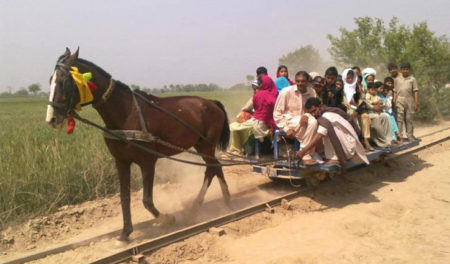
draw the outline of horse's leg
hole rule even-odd
[[[143,202],[144,206],[157,220],[153,225],[164,225],[171,224],[175,222],[175,217],[168,215],[162,215],[156,208],[153,201],[153,192],[154,178],[155,170],[156,158],[151,159],[147,159],[142,165],[141,163],[140,166],[142,174],[143,184]]]
[[[205,172],[205,176],[202,188],[195,202],[194,206],[200,206],[202,203],[208,187],[211,183],[213,176],[217,175],[220,185],[224,200],[228,207],[230,199],[230,195],[227,184],[225,180],[222,168],[219,166],[220,164],[217,159],[207,158],[209,157],[202,157],[206,164],[211,164],[211,166],[208,166]],[[215,153],[215,147],[207,143],[194,146],[198,153],[205,154],[205,155],[214,157]]]
[[[228,186],[224,177],[224,174],[221,166],[216,168],[217,173],[218,174],[216,174],[219,180],[220,185],[223,197],[225,203],[229,208],[230,204],[230,196],[231,196],[229,191]],[[217,163],[219,163],[218,161]]]
[[[121,241],[128,241],[128,237],[133,231],[131,216],[130,205],[130,167],[131,163],[122,161],[116,159],[115,161],[119,176],[120,182],[120,195],[122,211],[123,219],[123,230],[121,235],[119,239]]]
[[[203,184],[201,188],[199,193],[196,198],[193,205],[193,210],[197,210],[202,204],[203,203],[206,192],[211,183],[212,179],[214,176],[214,172],[212,167],[207,167],[205,171],[204,179]]]

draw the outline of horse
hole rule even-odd
[[[218,177],[225,204],[229,207],[230,195],[220,162],[215,158],[215,149],[225,150],[229,144],[230,132],[227,115],[223,105],[218,101],[209,100],[194,96],[179,96],[162,98],[142,92],[133,91],[125,84],[112,78],[110,74],[92,62],[79,58],[79,48],[72,54],[67,47],[65,53],[58,58],[54,71],[50,79],[50,94],[46,122],[54,127],[60,127],[66,118],[73,116],[81,99],[79,90],[70,72],[74,66],[78,68],[80,73],[90,72],[92,76],[91,82],[95,85],[96,89],[92,91],[93,99],[91,103],[103,120],[107,129],[118,131],[145,131],[169,144],[163,144],[153,141],[132,141],[156,152],[168,156],[172,156],[192,147],[201,155],[206,167],[203,184],[193,204],[193,209],[201,207],[207,190],[214,176]],[[133,231],[130,207],[130,167],[133,162],[139,166],[142,174],[143,192],[143,203],[145,208],[156,218],[156,222],[175,221],[174,216],[161,214],[153,204],[153,188],[155,173],[155,164],[160,156],[148,152],[131,144],[105,136],[104,140],[111,154],[114,158],[120,181],[120,196],[123,219],[123,228],[119,240],[128,241],[129,236]],[[152,105],[145,102],[152,102]]]

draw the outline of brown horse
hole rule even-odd
[[[65,53],[59,57],[50,81],[51,88],[46,121],[54,127],[58,126],[69,116],[74,113],[76,104],[80,101],[80,95],[76,85],[69,71],[72,66],[78,67],[80,73],[92,72],[92,82],[98,87],[93,93],[94,98],[92,104],[104,121],[106,128],[113,130],[141,130],[145,129],[153,135],[167,142],[185,149],[192,147],[199,153],[207,164],[202,187],[194,202],[194,208],[198,208],[202,203],[207,190],[214,176],[218,177],[225,203],[229,205],[230,195],[219,161],[214,157],[216,146],[223,150],[227,147],[230,134],[227,115],[221,102],[208,100],[193,96],[182,96],[161,98],[140,92],[134,99],[133,91],[126,85],[118,81],[114,81],[111,76],[101,68],[88,61],[78,58],[78,50],[72,54],[68,48]],[[111,139],[105,137],[105,141],[109,150],[114,158],[120,179],[120,194],[123,217],[123,230],[119,240],[126,241],[133,230],[130,209],[130,166],[133,162],[140,167],[143,179],[143,203],[145,207],[158,220],[174,220],[173,216],[163,215],[155,208],[153,201],[153,188],[155,165],[158,157],[122,141]],[[179,149],[152,142],[133,141],[165,155],[170,156],[180,153]],[[150,101],[161,108],[154,107],[144,101]],[[180,119],[174,118],[173,113]]]

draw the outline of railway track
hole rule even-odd
[[[287,191],[281,195],[268,201],[262,202],[206,221],[174,231],[126,248],[107,256],[88,263],[93,264],[109,264],[118,263],[130,260],[136,255],[152,251],[203,232],[207,231],[211,228],[221,226],[226,224],[255,214],[264,211],[266,208],[279,206],[283,199],[291,200],[311,190],[310,187],[304,186],[294,191]],[[105,239],[114,239],[121,233],[120,229],[81,241],[76,242],[59,247],[35,253],[19,258],[5,262],[5,264],[20,264],[44,258],[51,255],[58,254],[84,246],[87,246],[94,242],[101,241]],[[420,136],[421,139],[437,134],[442,133],[443,135],[436,140],[426,143],[422,143],[418,146],[410,149],[405,150],[389,158],[393,158],[417,152],[441,143],[450,139],[449,127]],[[138,230],[151,224],[153,220],[138,223],[133,226]],[[234,195],[239,196],[245,195],[249,190]],[[355,169],[356,171],[365,167],[359,167]]]

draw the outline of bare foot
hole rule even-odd
[[[302,162],[303,164],[308,166],[313,165],[319,164],[318,163],[316,160],[312,159],[310,160],[303,160]]]
[[[366,151],[373,151],[374,149],[370,144],[367,138],[364,139],[364,144]]]

